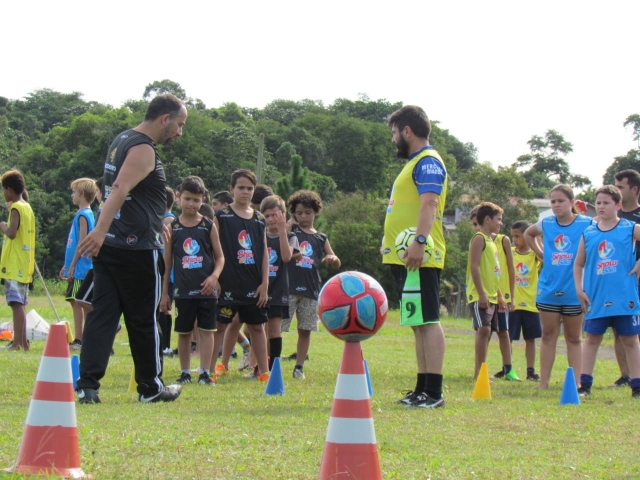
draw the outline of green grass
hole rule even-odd
[[[531,382],[511,383],[496,380],[491,386],[492,400],[471,401],[474,346],[469,320],[443,320],[448,345],[445,360],[445,408],[432,411],[405,408],[396,403],[402,391],[413,387],[416,378],[412,332],[398,325],[397,311],[393,313],[379,334],[362,344],[370,370],[374,393],[372,405],[383,479],[464,479],[525,478],[529,479],[640,478],[637,437],[639,402],[631,399],[629,389],[613,389],[608,387],[618,376],[616,364],[605,351],[596,366],[596,382],[591,395],[581,406],[559,406],[558,402],[567,365],[565,356],[558,355],[550,390],[538,391]],[[127,392],[132,363],[125,330],[116,337],[115,353],[100,391],[102,405],[76,405],[82,469],[97,479],[317,479],[343,343],[324,332],[314,334],[304,382],[291,379],[292,362],[284,362],[285,396],[263,396],[264,385],[242,379],[238,371],[220,379],[218,387],[208,388],[194,384],[185,386],[182,396],[173,404],[138,404],[135,395]],[[31,353],[0,351],[0,402],[3,414],[0,441],[0,467],[10,467],[16,459],[44,342],[34,342]],[[44,296],[32,296],[31,303],[44,318],[55,318]],[[524,378],[524,343],[514,343],[514,363],[517,373]],[[500,367],[499,349],[494,337],[488,359],[490,374]],[[171,383],[179,374],[178,359],[165,360],[165,379]],[[295,351],[296,334],[284,334],[284,355]],[[57,297],[59,316],[71,319],[71,310]],[[9,308],[0,307],[0,322],[10,320]],[[605,349],[611,349],[611,337],[606,338]],[[20,478],[10,474],[0,474],[0,478]]]

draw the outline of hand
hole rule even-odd
[[[582,307],[583,313],[587,313],[590,310],[591,302],[588,296],[584,290],[578,292],[578,297]]]
[[[277,210],[274,215],[274,218],[276,223],[277,229],[279,233],[288,231],[287,230],[288,225],[287,223],[286,216],[281,211]]]
[[[163,294],[161,299],[160,306],[160,311],[166,315],[170,315],[171,313],[171,302],[170,298],[168,294]]]
[[[79,249],[82,257],[91,258],[97,256],[104,242],[105,236],[94,229],[81,241],[77,248]]]
[[[635,273],[640,279],[640,260],[635,263],[633,268],[632,269],[628,274],[630,276],[634,274]]]
[[[207,296],[213,294],[214,291],[218,283],[218,280],[216,276],[212,274],[212,275],[206,278],[204,282],[201,283],[201,294]]]
[[[510,302],[507,304],[509,312],[511,313],[515,311],[515,306],[513,302]]]
[[[332,268],[336,269],[340,267],[340,261],[339,259],[336,255],[330,254],[327,255],[322,258],[322,263],[329,263],[329,264]]]
[[[406,262],[406,266],[407,270],[412,271],[419,269],[422,264],[424,260],[424,256],[425,246],[417,242],[413,241],[405,252],[403,258]]]
[[[66,280],[67,278],[67,276],[65,276],[65,269],[63,265],[59,273],[59,278],[62,280]]]
[[[479,308],[485,310],[489,308],[490,304],[486,295],[484,293],[479,296],[478,303]]]
[[[266,306],[268,302],[268,282],[260,284],[254,295],[254,297],[258,299],[257,302],[257,307],[261,308]]]

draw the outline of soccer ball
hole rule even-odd
[[[405,229],[398,234],[395,241],[395,249],[399,259],[405,264],[407,259],[403,258],[406,251],[416,236],[416,227],[411,227]],[[434,243],[430,234],[425,245],[425,252],[422,264],[426,263],[432,256],[434,248]]]
[[[318,314],[323,324],[330,333],[339,339],[350,342],[356,342],[368,339],[376,333],[385,321],[388,310],[388,304],[386,295],[380,284],[370,276],[360,272],[343,272],[333,277],[327,281],[320,292],[318,300]]]

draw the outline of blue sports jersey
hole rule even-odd
[[[620,219],[618,224],[613,229],[606,231],[601,231],[597,224],[589,226],[583,233],[586,255],[586,261],[584,272],[583,288],[592,303],[585,314],[585,319],[594,319],[604,317],[640,314],[640,304],[637,285],[637,277],[628,275],[635,263],[635,243],[633,236],[635,224],[625,219]]]
[[[85,208],[78,211],[74,217],[68,238],[65,255],[64,270],[63,275],[66,277],[68,270],[75,255],[78,244],[80,240],[80,226],[79,222],[81,217],[85,217],[87,224],[87,234],[92,231],[95,225],[95,219],[91,208]],[[92,260],[86,257],[80,256],[75,266],[73,277],[74,279],[83,280],[88,272],[92,267]]]
[[[537,223],[536,227],[543,236],[543,267],[539,277],[536,302],[551,305],[557,305],[576,306],[580,304],[576,292],[573,274],[573,264],[581,236],[585,229],[594,222],[591,218],[583,215],[578,215],[570,225],[559,225],[555,215],[550,215]]]

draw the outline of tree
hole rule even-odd
[[[631,127],[633,132],[632,137],[634,141],[638,142],[638,149],[640,149],[640,114],[633,114],[628,116],[624,123],[624,127]]]
[[[630,169],[640,171],[640,115],[636,114],[632,115],[628,116],[623,125],[632,128],[632,136],[633,140],[638,142],[638,148],[636,149],[629,150],[626,155],[618,156],[614,158],[614,162],[608,167],[603,178],[603,184],[615,184],[615,174],[620,171]]]
[[[312,189],[312,185],[309,179],[309,170],[305,167],[302,166],[302,157],[296,154],[291,157],[291,170],[288,176],[283,177],[276,183],[275,192],[286,201],[296,191],[304,189],[307,190]]]
[[[165,79],[160,81],[155,81],[147,85],[143,93],[143,99],[148,100],[158,95],[169,93],[174,95],[183,101],[187,101],[187,96],[185,91],[178,83],[168,79]]]
[[[530,153],[519,156],[512,166],[518,170],[522,171],[529,187],[537,198],[545,197],[548,190],[558,183],[563,183],[578,188],[592,185],[588,177],[571,173],[568,162],[563,157],[573,151],[573,146],[557,131],[549,129],[543,137],[534,134],[528,142]]]

